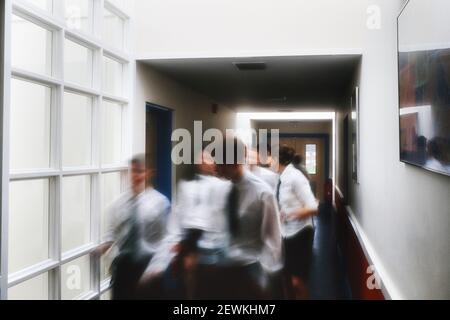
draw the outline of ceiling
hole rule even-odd
[[[347,93],[356,71],[360,59],[360,55],[322,55],[318,56],[296,56],[245,58],[212,58],[190,59],[159,59],[142,61],[160,72],[172,78],[180,83],[221,103],[226,104],[234,108],[251,107],[269,107],[281,109],[288,107],[311,105],[335,105],[341,102]],[[239,71],[235,63],[262,62],[266,65],[265,70]]]

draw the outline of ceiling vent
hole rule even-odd
[[[287,102],[287,100],[288,100],[286,96],[282,96],[284,97],[279,97],[267,99],[271,102],[276,102],[280,103],[283,102]]]
[[[267,66],[265,62],[235,62],[234,64],[239,71],[259,71],[266,70],[267,68]]]

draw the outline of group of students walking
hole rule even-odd
[[[264,166],[258,161],[251,165],[246,164],[249,155],[259,158],[257,151],[237,152],[247,148],[237,137],[226,137],[223,142],[223,158],[218,161],[218,156],[204,151],[199,155],[193,180],[179,182],[175,203],[171,205],[168,199],[151,187],[146,187],[146,182],[151,180],[154,173],[152,169],[146,168],[145,156],[135,156],[130,163],[131,188],[112,204],[109,211],[109,228],[104,242],[94,253],[100,255],[107,253],[112,257],[111,271],[112,299],[131,299],[308,299],[307,281],[310,264],[314,234],[313,216],[318,213],[318,202],[313,195],[308,178],[300,169],[300,164],[294,150],[286,146],[279,147],[279,157]]]

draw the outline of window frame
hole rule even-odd
[[[87,34],[81,31],[68,29],[64,16],[64,4],[60,1],[53,1],[53,13],[48,12],[22,0],[5,0],[2,18],[2,39],[4,44],[0,53],[4,56],[2,68],[4,72],[0,81],[3,97],[0,112],[3,138],[1,150],[2,177],[1,184],[2,190],[1,203],[0,300],[8,299],[8,289],[42,274],[48,272],[49,276],[49,299],[61,300],[61,270],[62,266],[91,253],[101,241],[100,218],[103,209],[101,199],[102,192],[101,179],[102,174],[115,172],[122,173],[121,191],[126,184],[123,178],[129,167],[124,161],[131,155],[130,111],[132,94],[131,85],[133,61],[127,51],[129,47],[129,37],[130,15],[107,0],[93,0],[93,34]],[[9,157],[10,135],[9,120],[11,103],[10,98],[10,84],[13,77],[18,79],[47,85],[52,88],[51,125],[51,165],[49,169],[41,170],[10,172]],[[49,178],[50,189],[49,259],[13,274],[8,274],[8,228],[9,206],[9,184],[13,181],[27,180]],[[62,162],[62,136],[63,104],[65,91],[92,97],[92,162],[90,166],[65,168]],[[91,243],[65,253],[62,252],[61,222],[62,212],[62,182],[64,177],[88,175],[91,179]],[[12,67],[8,50],[11,46],[11,18],[13,14],[37,24],[53,32],[52,64],[52,75],[43,75]],[[103,100],[119,103],[123,106],[122,120],[123,124],[122,135],[122,164],[103,166],[101,159],[102,138],[101,109]],[[64,47],[66,39],[93,50],[93,69],[92,88],[64,81]],[[101,38],[101,31],[104,7],[124,18],[124,50],[109,48]],[[115,96],[102,92],[102,59],[103,55],[123,63],[123,96]],[[109,290],[109,280],[100,281],[100,259],[91,259],[91,290],[76,299],[98,299]]]
[[[305,146],[305,162],[307,161],[307,157],[308,149],[307,151],[308,146],[314,146],[315,150],[315,160],[314,158],[315,164],[315,171],[314,173],[310,173],[308,170],[308,167],[306,163],[305,164],[305,168],[307,171],[309,175],[314,176],[318,174],[317,171],[317,155],[318,147],[317,143],[306,143]]]

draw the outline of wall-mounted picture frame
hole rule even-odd
[[[399,145],[400,161],[440,174],[450,176],[450,36],[448,25],[448,11],[444,8],[450,8],[450,5],[438,0],[428,0],[426,6],[428,10],[422,10],[424,5],[423,1],[411,0],[406,3],[397,20],[398,32],[398,67],[399,101]],[[431,21],[434,23],[425,23],[421,21]]]
[[[360,116],[359,93],[359,87],[355,87],[352,94],[351,101],[351,156],[352,178],[355,183],[359,183],[359,167],[360,153],[359,155],[360,149]]]

